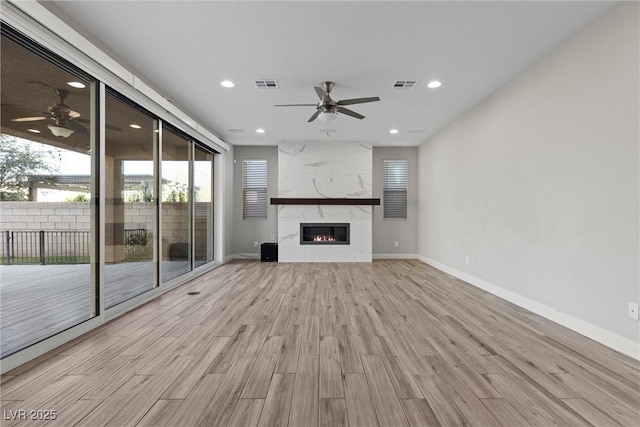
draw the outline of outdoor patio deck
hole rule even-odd
[[[91,310],[90,264],[65,264],[63,265],[0,265],[0,353],[2,358],[24,347],[33,344],[90,318]],[[138,295],[152,288],[149,278],[153,275],[153,264],[149,262],[130,262],[106,266],[105,305],[109,307]],[[173,271],[184,267],[183,262],[164,262],[163,268],[168,277],[174,277]]]

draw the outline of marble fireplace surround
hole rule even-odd
[[[372,146],[361,143],[303,143],[285,142],[278,146],[278,199],[321,199],[318,204],[278,204],[278,222],[279,262],[372,262],[372,225],[373,201],[369,201],[366,205],[356,204],[330,204],[332,199],[370,199],[372,195]],[[300,245],[300,223],[350,223],[350,245]]]

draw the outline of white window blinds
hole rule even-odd
[[[243,219],[248,220],[267,220],[267,160],[243,160],[242,171],[243,201]]]
[[[407,219],[407,160],[383,160],[383,219],[388,220],[403,219]]]

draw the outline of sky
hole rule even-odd
[[[49,164],[56,173],[68,175],[89,175],[91,170],[90,157],[89,155],[71,151],[21,138],[16,138],[18,142],[28,145],[34,150],[43,154],[42,158]]]

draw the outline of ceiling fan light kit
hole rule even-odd
[[[319,120],[324,122],[328,122],[332,121],[336,119],[338,114],[337,111],[333,110],[335,111],[324,111],[319,114],[318,117]]]
[[[330,95],[335,83],[330,81],[326,81],[321,84],[321,87],[313,87],[321,101],[317,104],[281,104],[275,105],[276,107],[291,106],[306,106],[308,107],[315,106],[317,111],[307,120],[311,122],[317,118],[321,121],[325,122],[334,121],[339,113],[359,119],[363,119],[365,116],[344,107],[346,105],[352,105],[356,104],[380,101],[380,97],[374,97],[347,99],[338,101],[334,101]]]
[[[49,128],[53,135],[59,138],[66,138],[73,134],[75,131],[65,126],[61,126],[53,124],[47,125],[48,129]]]

